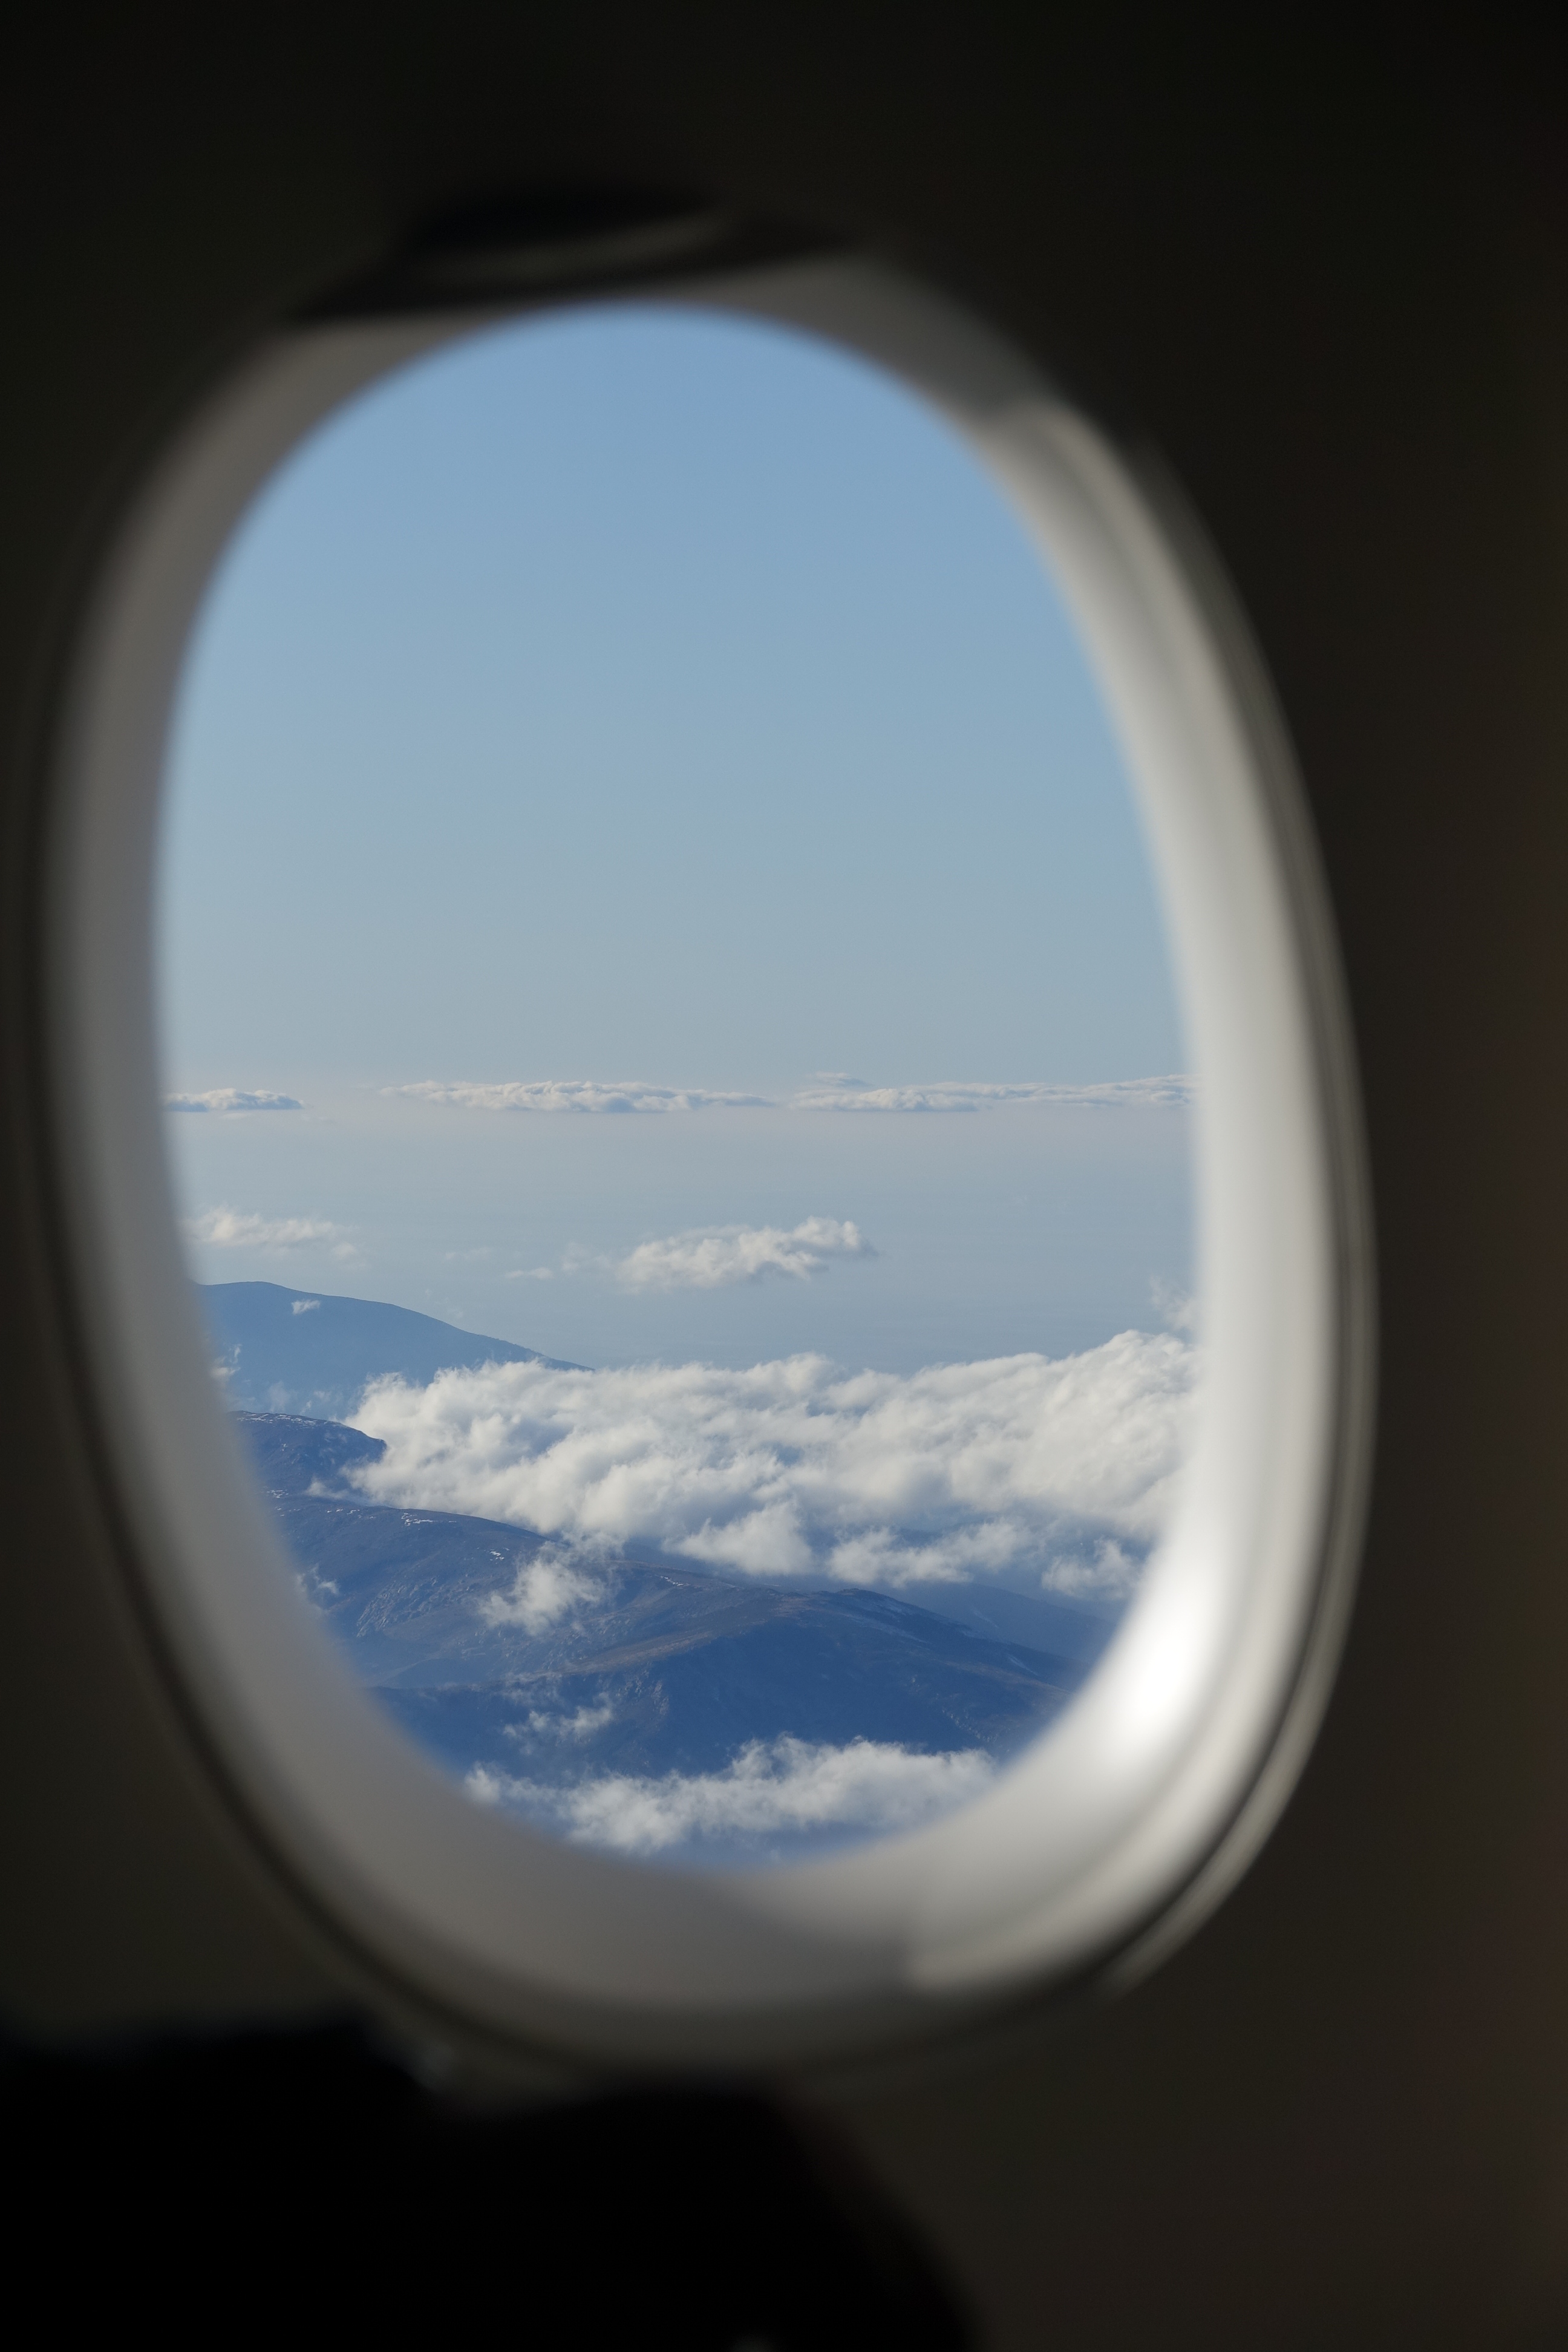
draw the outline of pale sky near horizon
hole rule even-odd
[[[1062,1353],[1159,1315],[1192,1282],[1188,1115],[1167,1100],[998,1099],[988,1087],[1100,1086],[1183,1071],[1184,1052],[1156,900],[1122,764],[1060,600],[1002,499],[943,423],[878,373],[798,335],[693,310],[628,305],[484,331],[400,372],[327,424],[279,470],[235,538],[195,637],[177,716],[162,862],[160,996],[168,1091],[278,1093],[302,1108],[170,1114],[173,1172],[202,1279],[262,1278],[400,1301],[586,1363],[688,1356],[733,1363],[807,1348],[888,1369],[1034,1348]],[[612,1108],[604,1089],[629,1080],[652,1092]],[[552,1097],[499,1095],[548,1080],[578,1091]]]

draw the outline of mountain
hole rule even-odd
[[[530,1789],[534,1808],[604,1775],[721,1774],[748,1743],[788,1738],[836,1747],[868,1739],[929,1757],[974,1749],[1000,1762],[1034,1738],[1083,1679],[1082,1659],[968,1627],[942,1613],[875,1591],[770,1587],[627,1556],[585,1565],[532,1531],[468,1517],[365,1503],[350,1482],[356,1468],[381,1456],[381,1442],[317,1418],[240,1412],[236,1417],[310,1604],[348,1665],[424,1748],[459,1778],[479,1771]],[[987,1587],[971,1587],[978,1603],[999,1600]]]
[[[423,1387],[443,1368],[476,1368],[487,1362],[534,1361],[554,1369],[577,1370],[511,1342],[472,1333],[411,1310],[356,1298],[293,1290],[258,1282],[195,1286],[228,1405],[237,1410],[340,1422],[353,1412],[368,1381],[391,1373]],[[1038,1648],[1089,1667],[1099,1657],[1115,1627],[1116,1614],[1061,1597],[956,1579],[921,1584],[921,1605],[986,1639]],[[658,1564],[660,1554],[644,1544],[643,1556]],[[677,1559],[661,1563],[681,1572],[688,1564]]]
[[[216,1366],[224,1381],[226,1402],[234,1409],[339,1420],[353,1411],[369,1381],[393,1373],[420,1387],[448,1368],[476,1369],[489,1362],[542,1362],[554,1369],[574,1369],[513,1343],[465,1331],[424,1314],[384,1303],[293,1289],[263,1281],[195,1286]]]
[[[980,1580],[965,1581],[922,1581],[919,1587],[923,1607],[960,1623],[979,1637],[1043,1648],[1076,1662],[1081,1673],[1093,1664],[1103,1653],[1120,1620],[1119,1608],[1110,1612],[1058,1597],[1021,1592]]]

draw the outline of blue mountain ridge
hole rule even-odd
[[[509,1341],[469,1333],[434,1318],[393,1305],[258,1282],[195,1286],[216,1369],[231,1408],[341,1421],[355,1408],[369,1381],[395,1373],[414,1385],[425,1386],[445,1369],[477,1369],[489,1362],[538,1362],[557,1370],[579,1370]]]
[[[433,1759],[460,1778],[479,1769],[546,1792],[614,1773],[645,1777],[722,1771],[747,1742],[791,1736],[839,1747],[858,1738],[930,1754],[979,1748],[999,1762],[1017,1752],[1053,1717],[1084,1677],[1085,1661],[1040,1645],[1057,1613],[1049,1603],[978,1587],[977,1599],[1035,1612],[1036,1643],[989,1636],[936,1611],[871,1591],[765,1586],[626,1554],[571,1569],[581,1586],[553,1621],[531,1630],[505,1612],[520,1574],[549,1547],[542,1534],[474,1517],[367,1503],[348,1480],[384,1449],[363,1433],[317,1418],[239,1412],[235,1417],[308,1601],[350,1669]],[[708,1859],[758,1859],[750,1847]]]

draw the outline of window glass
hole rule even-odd
[[[918,1825],[976,1795],[1068,1706],[1110,1637],[1172,1508],[1195,1402],[1188,1076],[1154,884],[1111,725],[1053,584],[994,486],[940,418],[887,376],[804,335],[684,308],[623,305],[487,331],[401,370],[339,413],[279,469],[237,532],[205,604],[179,701],[160,868],[160,996],[170,1163],[214,1363],[309,1610],[351,1673],[475,1800],[605,1852],[689,1866],[752,1866]]]

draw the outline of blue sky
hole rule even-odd
[[[1181,1071],[1184,1057],[1155,897],[1117,748],[1052,584],[997,494],[942,423],[880,375],[800,336],[691,310],[626,307],[486,331],[399,373],[320,430],[277,476],[237,533],[205,608],[178,708],[162,864],[160,996],[169,1090],[270,1089],[302,1108],[170,1116],[174,1183],[205,1279],[260,1277],[398,1300],[588,1363],[686,1355],[731,1364],[806,1347],[891,1370],[1035,1347],[1057,1353],[1159,1318],[1150,1290],[1191,1279],[1186,1115],[1170,1103],[991,1097],[987,1086],[1080,1087]],[[512,1108],[452,1090],[545,1082],[682,1090],[675,1108]],[[932,1108],[852,1102],[942,1080],[977,1090]],[[664,1252],[673,1236],[728,1231],[729,1253]],[[643,1284],[626,1266],[650,1245],[671,1281]],[[763,1099],[692,1107],[693,1092]]]

